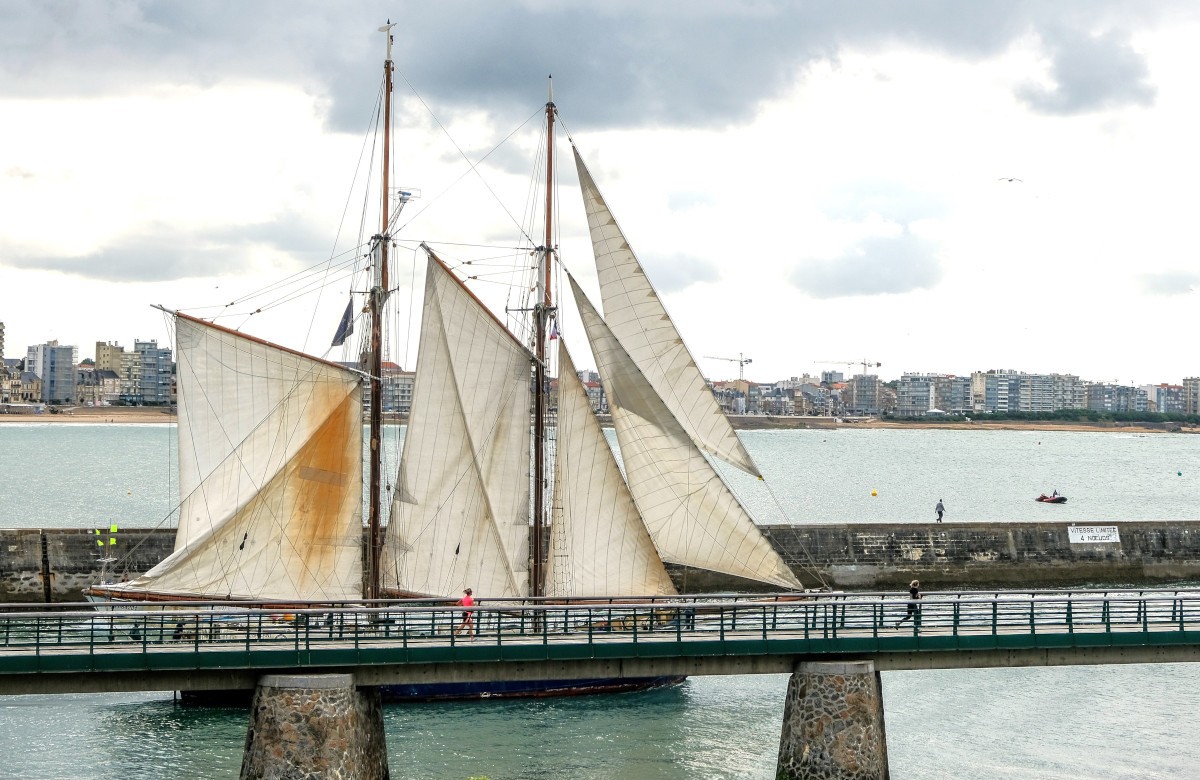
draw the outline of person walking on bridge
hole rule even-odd
[[[942,499],[939,498],[938,502],[935,506],[936,520],[937,523],[941,523],[945,509]]]
[[[466,629],[469,637],[472,626],[473,619],[472,608],[475,604],[472,589],[468,587],[464,591],[463,597],[457,602],[458,606],[464,607],[464,614],[461,623],[454,633],[456,636]]]
[[[909,599],[906,614],[895,624],[895,628],[899,628],[906,620],[913,619],[915,624],[919,629],[920,613],[920,609],[919,602],[922,597],[920,590],[920,584],[918,580],[914,580],[910,582],[909,591]]]

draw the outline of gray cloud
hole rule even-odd
[[[1128,105],[1151,105],[1157,90],[1148,82],[1149,72],[1144,58],[1130,47],[1127,36],[1110,33],[1093,37],[1070,30],[1057,30],[1045,41],[1052,60],[1051,72],[1052,86],[1029,84],[1018,89],[1017,95],[1037,112],[1058,115],[1070,115]]]
[[[810,260],[802,263],[789,275],[789,282],[812,297],[823,299],[862,295],[896,294],[932,287],[939,282],[944,272],[935,255],[936,246],[906,231],[898,237],[878,237],[865,240],[845,255],[831,260]]]
[[[1163,272],[1142,274],[1138,277],[1142,290],[1150,295],[1167,296],[1186,294],[1200,290],[1200,273],[1184,271],[1167,271]]]
[[[668,293],[685,289],[695,283],[717,281],[720,275],[714,262],[689,255],[676,254],[670,257],[647,258],[643,261],[649,274],[654,280],[655,287],[659,292]]]
[[[256,248],[269,247],[284,253],[292,261],[290,271],[315,265],[329,256],[329,239],[314,232],[299,218],[288,216],[277,221],[263,224],[227,226],[200,234],[188,235],[166,225],[153,225],[140,229],[136,236],[126,236],[88,255],[73,257],[28,254],[8,249],[0,265],[23,269],[51,270],[84,278],[118,282],[129,281],[149,282],[237,275],[248,263],[250,253]]]
[[[554,73],[558,101],[577,129],[659,125],[718,126],[747,119],[761,101],[779,94],[812,62],[835,58],[842,47],[870,48],[897,43],[973,60],[992,56],[1033,32],[1041,37],[1053,58],[1056,87],[1048,92],[1025,86],[1023,96],[1035,110],[1063,113],[1124,104],[1143,104],[1154,96],[1141,57],[1113,34],[1091,38],[1075,30],[1134,30],[1150,19],[1188,10],[1187,0],[1132,4],[1116,0],[1040,3],[1005,0],[929,0],[925,2],[697,3],[692,0],[613,0],[604,4],[552,3],[496,3],[489,0],[447,0],[407,5],[395,31],[400,95],[408,93],[402,77],[410,78],[434,110],[445,115],[466,108],[494,111],[508,119],[545,100],[545,76]],[[210,84],[229,77],[288,81],[322,97],[330,126],[359,133],[369,125],[384,40],[374,30],[396,7],[382,0],[345,5],[309,0],[211,0],[202,4],[161,1],[5,0],[0,11],[0,94],[40,97],[123,93],[153,82]]]

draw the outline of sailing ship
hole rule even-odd
[[[184,314],[176,314],[181,505],[175,551],[152,570],[128,582],[91,588],[92,597],[127,600],[201,599],[322,603],[359,598],[454,598],[468,588],[489,599],[519,603],[530,597],[563,601],[602,598],[630,601],[678,594],[665,564],[719,572],[787,591],[803,587],[712,464],[716,458],[758,478],[762,476],[725,416],[573,143],[572,148],[594,251],[603,315],[568,272],[570,286],[608,401],[622,464],[617,462],[559,334],[551,271],[558,262],[552,230],[555,105],[552,94],[545,107],[547,140],[545,242],[535,250],[536,295],[530,339],[516,337],[429,246],[413,400],[387,525],[381,524],[381,343],[379,323],[388,285],[389,218],[385,162],[383,226],[373,243],[370,361],[364,373],[280,347]],[[546,680],[530,683],[388,688],[386,698],[545,695],[651,687],[679,681],[675,677],[632,680]],[[370,383],[368,534],[362,555],[362,386]],[[553,409],[548,394],[551,363],[558,362],[557,404]],[[391,93],[391,37],[389,33],[385,96]]]

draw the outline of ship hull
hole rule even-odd
[[[625,679],[609,678],[554,680],[490,681],[481,682],[398,685],[379,686],[383,702],[418,702],[463,700],[561,697],[642,691],[679,685],[687,678],[682,676],[659,676],[655,677]]]

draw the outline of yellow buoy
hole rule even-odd
[[[874,489],[872,489],[871,494],[873,497],[877,496],[877,491]]]

